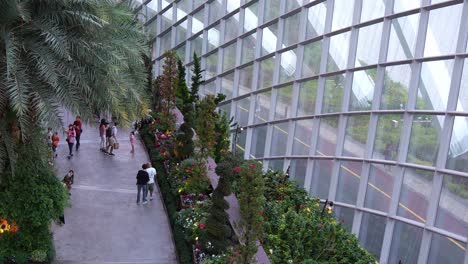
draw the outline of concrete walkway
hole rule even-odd
[[[68,148],[62,134],[58,152],[58,158],[55,165],[58,175],[62,178],[70,168],[75,170],[75,180],[71,193],[71,206],[65,210],[65,218],[66,224],[62,226],[53,225],[54,239],[56,251],[56,259],[54,263],[93,263],[97,264],[114,263],[139,264],[137,263],[155,264],[178,263],[170,227],[157,185],[155,199],[146,205],[136,205],[136,174],[142,163],[148,162],[148,156],[140,140],[136,140],[136,155],[130,155],[129,132],[119,129],[118,137],[120,144],[120,149],[115,151],[116,156],[109,156],[99,151],[98,128],[86,126],[82,136],[80,149],[71,159],[67,159]]]

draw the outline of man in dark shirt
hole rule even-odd
[[[147,165],[145,164],[142,165],[142,170],[139,170],[136,177],[137,181],[137,186],[138,190],[137,197],[137,204],[139,204],[140,200],[140,194],[142,191],[143,189],[143,196],[142,201],[143,199],[143,204],[147,204],[146,195],[147,197],[147,184],[149,181],[149,174],[144,170],[147,169]]]

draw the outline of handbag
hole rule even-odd
[[[114,149],[119,149],[119,142],[115,142],[114,145]]]

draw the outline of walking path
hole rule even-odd
[[[141,167],[142,163],[149,161],[145,148],[140,141],[136,139],[135,156],[130,154],[130,143],[128,137],[129,131],[119,130],[118,137],[120,144],[120,149],[114,151],[115,156],[109,156],[99,151],[99,141],[97,128],[86,126],[83,132],[80,148],[69,161],[66,157],[69,149],[62,134],[58,152],[58,157],[55,165],[58,175],[62,178],[70,168],[75,171],[75,181],[71,191],[70,207],[65,209],[65,218],[66,224],[62,226],[53,225],[54,240],[56,251],[56,259],[54,263],[74,263],[79,264],[93,263],[97,264],[116,263],[137,264],[141,263],[150,264],[168,264],[177,263],[177,259],[170,226],[168,221],[159,190],[156,185],[155,199],[146,205],[136,205],[136,173]]]

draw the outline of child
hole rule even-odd
[[[56,151],[59,144],[60,139],[58,133],[59,132],[55,132],[53,136],[52,137],[52,143],[53,159],[52,157],[53,161],[57,156],[57,155]]]
[[[135,133],[136,132],[132,131],[129,136],[130,141],[132,149],[130,153],[133,154],[134,154],[134,145],[135,137]]]

